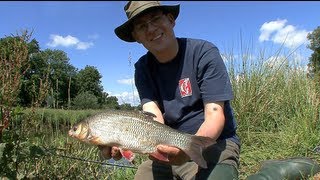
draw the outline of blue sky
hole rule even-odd
[[[33,30],[33,37],[39,42],[41,49],[57,49],[65,51],[70,59],[70,63],[78,69],[83,69],[86,65],[95,66],[103,76],[101,80],[104,90],[110,94],[118,97],[120,103],[130,103],[134,100],[137,105],[138,98],[135,88],[132,83],[133,73],[133,63],[137,61],[140,56],[147,52],[142,45],[135,43],[129,43],[119,40],[114,33],[114,29],[126,21],[126,16],[123,10],[126,1],[71,1],[67,2],[61,1],[29,1],[5,2],[1,1],[0,6],[0,38],[19,32],[24,29]],[[222,53],[232,50],[237,55],[241,43],[253,44],[252,49],[264,48],[277,49],[283,44],[283,48],[289,50],[299,46],[297,55],[303,64],[307,63],[311,51],[306,48],[307,42],[306,34],[320,26],[320,2],[286,1],[212,1],[163,1],[162,4],[180,4],[180,14],[176,21],[175,32],[177,37],[187,37],[205,39],[214,43]],[[132,63],[130,67],[128,60],[130,55]]]

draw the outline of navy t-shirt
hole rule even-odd
[[[233,98],[233,94],[231,85],[227,70],[217,47],[208,41],[198,39],[182,38],[177,38],[179,45],[179,50],[177,56],[171,61],[167,63],[159,63],[156,59],[150,52],[140,58],[135,64],[135,82],[140,98],[142,105],[147,102],[154,101],[158,102],[164,118],[165,124],[175,129],[191,134],[195,134],[204,121],[204,103],[223,101],[225,102],[224,106],[225,124],[223,131],[218,139],[229,139],[240,145],[239,139],[236,134],[236,123],[230,102]]]

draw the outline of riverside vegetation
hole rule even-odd
[[[251,52],[252,48],[242,47],[241,55],[237,58],[234,52],[223,53],[230,75],[235,97],[232,102],[238,125],[238,134],[241,139],[242,147],[240,159],[240,179],[244,179],[249,175],[258,171],[262,162],[271,159],[283,159],[300,156],[309,157],[320,163],[320,155],[312,150],[320,144],[320,119],[319,115],[320,109],[320,95],[316,84],[301,67],[296,58],[295,52],[284,52],[280,49],[268,56],[265,50],[258,52]],[[87,161],[90,160],[99,160],[97,147],[85,144],[68,137],[67,132],[74,123],[93,114],[103,111],[103,109],[95,110],[75,110],[49,109],[36,107],[28,108],[14,107],[11,111],[11,120],[9,126],[3,130],[3,136],[0,145],[0,177],[19,179],[29,178],[52,179],[133,179],[136,169],[111,166]],[[147,157],[142,155],[137,155],[135,165],[137,166]],[[63,157],[58,155],[65,155],[85,159],[81,160]]]

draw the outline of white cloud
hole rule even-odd
[[[91,39],[98,39],[99,37],[99,35],[97,34],[91,34],[93,35],[88,35],[88,38]]]
[[[109,96],[116,96],[118,98],[118,102],[120,105],[126,103],[133,105],[131,106],[136,106],[140,104],[140,101],[138,93],[136,89],[132,92],[128,92],[124,91],[126,92],[116,93],[108,92]]]
[[[83,42],[81,41],[77,38],[70,35],[64,37],[59,35],[50,35],[50,42],[49,42],[46,44],[50,47],[56,47],[60,46],[67,47],[75,47],[77,49],[81,50],[85,50],[94,45],[93,44],[92,42]]]
[[[302,67],[306,65],[305,64],[309,61],[308,58],[308,57],[303,56],[300,52],[296,52],[296,51],[292,53],[292,63],[294,66],[298,66]]]
[[[277,68],[284,65],[289,66],[290,66],[291,69],[295,70],[299,69],[306,72],[305,70],[307,66],[306,63],[308,62],[308,58],[304,57],[301,53],[295,51],[287,55],[277,55],[269,57],[264,63],[268,66],[272,68]]]
[[[92,46],[93,46],[93,43],[91,42],[80,42],[76,45],[76,49],[83,50],[87,49]]]
[[[259,40],[260,42],[267,41],[271,41],[278,44],[282,44],[286,47],[291,48],[295,48],[299,46],[308,42],[307,38],[307,34],[311,31],[303,30],[298,30],[295,26],[291,25],[285,25],[287,24],[287,20],[285,19],[283,20],[278,20],[264,23],[261,27],[260,29],[261,35],[260,33]]]
[[[287,64],[288,63],[288,59],[284,56],[282,55],[278,55],[280,56],[272,56],[267,59],[266,60],[264,63],[271,68],[278,68],[284,64],[285,63]]]
[[[129,90],[121,92],[107,92],[109,96],[114,96],[118,98],[118,102],[120,105],[126,103],[128,103],[134,106],[136,106],[140,104],[140,101],[138,93],[136,88],[134,85],[134,79],[132,78],[126,78],[128,79],[123,79],[117,80],[117,83],[127,85],[131,85],[128,87],[133,87],[132,88],[132,90]]]
[[[276,20],[278,21],[273,21],[264,23],[261,27],[260,29],[261,35],[260,33],[259,40],[260,42],[265,41],[266,41],[270,40],[270,35],[274,32],[281,30],[287,21],[288,20]]]
[[[134,79],[132,78],[128,79],[121,79],[116,81],[121,84],[130,85],[134,84]]]
[[[79,43],[79,40],[78,39],[69,35],[65,37],[64,37],[57,35],[50,35],[51,42],[47,43],[48,46],[52,47],[56,47],[61,45],[62,46],[67,47],[77,45],[75,44]]]

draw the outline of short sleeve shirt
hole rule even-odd
[[[177,38],[179,45],[179,49],[178,53],[174,59],[167,63],[159,63],[153,55],[149,52],[140,58],[135,64],[135,84],[137,88],[142,105],[151,101],[156,101],[159,105],[164,117],[165,124],[175,129],[191,134],[195,134],[204,121],[204,104],[212,102],[224,101],[225,126],[219,138],[217,139],[225,139],[229,138],[239,145],[239,140],[236,134],[237,127],[230,102],[233,98],[233,94],[231,85],[227,70],[217,47],[213,44],[205,40],[185,38]]]

